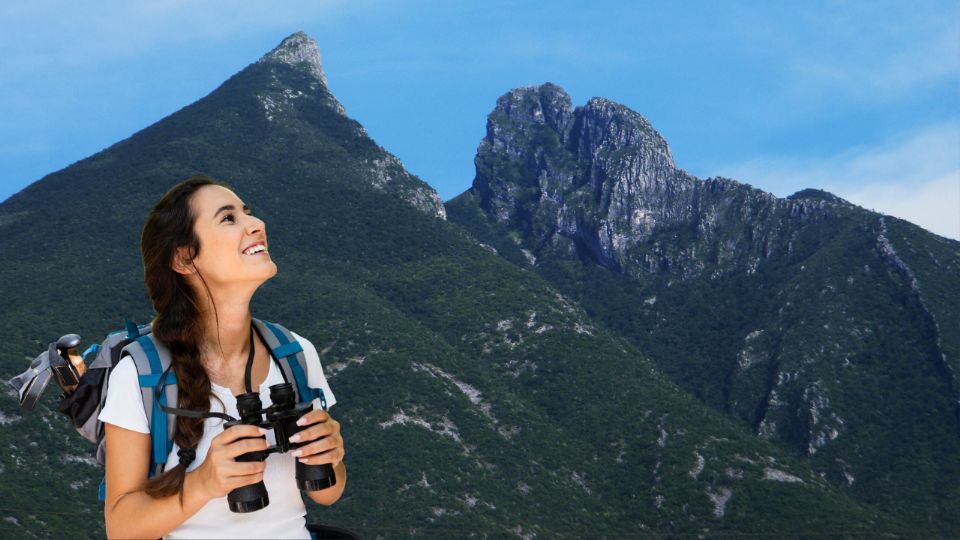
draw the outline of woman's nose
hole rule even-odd
[[[255,234],[264,231],[265,227],[265,223],[261,220],[253,216],[248,216],[248,220],[246,225],[246,229],[248,234]]]

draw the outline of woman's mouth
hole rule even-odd
[[[249,247],[241,252],[245,255],[256,255],[260,253],[268,253],[266,246],[262,243],[258,243]]]

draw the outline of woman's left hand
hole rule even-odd
[[[291,453],[294,457],[298,458],[300,462],[311,465],[330,464],[335,467],[343,460],[344,452],[343,440],[340,434],[340,424],[325,411],[319,410],[312,410],[300,418],[297,423],[309,426],[289,438],[291,443],[306,443]]]

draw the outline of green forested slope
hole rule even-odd
[[[535,272],[581,305],[592,318],[629,340],[675,383],[763,439],[768,439],[805,461],[835,487],[862,502],[883,508],[920,527],[957,531],[960,502],[955,480],[960,474],[960,395],[957,382],[960,315],[953,300],[960,292],[960,243],[939,237],[903,221],[870,212],[819,190],[805,190],[783,200],[728,178],[696,179],[674,166],[666,143],[641,116],[621,105],[597,98],[574,110],[562,88],[549,84],[512,90],[498,100],[476,158],[477,174],[472,188],[446,203],[447,215],[516,266]]]
[[[908,532],[903,522],[848,497],[815,474],[805,463],[687,395],[648,361],[645,352],[599,323],[534,272],[520,268],[482,246],[460,226],[441,219],[428,186],[403,171],[340,110],[324,85],[304,66],[264,61],[250,66],[202,100],[98,154],[44,178],[0,205],[0,249],[11,255],[0,269],[0,294],[6,301],[0,321],[0,374],[9,379],[49,342],[67,331],[80,333],[89,341],[121,326],[125,316],[144,323],[152,316],[143,289],[138,250],[139,231],[150,205],[171,185],[198,170],[227,181],[265,223],[279,272],[254,298],[254,315],[281,323],[314,341],[339,402],[330,412],[342,423],[349,480],[344,497],[331,508],[310,507],[311,519],[355,529],[366,537],[636,537],[648,533],[746,532],[767,534],[832,532],[847,536]],[[53,391],[34,413],[21,414],[11,393],[0,394],[0,470],[3,474],[0,537],[101,537],[103,520],[95,489],[103,471],[91,463],[89,448],[52,409]]]

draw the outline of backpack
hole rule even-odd
[[[169,454],[172,449],[175,426],[174,408],[178,405],[176,379],[171,370],[171,355],[164,345],[153,338],[151,325],[137,325],[127,320],[125,329],[109,334],[101,344],[92,346],[83,353],[84,362],[90,355],[95,355],[72,394],[59,396],[58,410],[69,417],[77,431],[85,438],[96,445],[95,455],[98,463],[105,464],[105,428],[97,418],[106,401],[110,372],[124,356],[131,356],[137,368],[144,406],[151,437],[151,454],[148,478],[163,472]],[[270,350],[273,361],[278,363],[285,382],[293,382],[298,404],[319,399],[323,410],[328,409],[322,389],[309,387],[306,374],[306,360],[302,347],[289,330],[278,324],[252,318],[253,325]],[[51,344],[48,351],[37,357],[26,372],[10,381],[21,393],[21,404],[26,408],[32,408],[49,377],[45,370],[61,361],[55,345]],[[99,500],[105,500],[105,478],[99,486]],[[34,381],[43,380],[39,387]],[[27,396],[33,401],[25,403]]]

